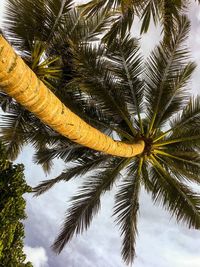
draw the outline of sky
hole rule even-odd
[[[59,230],[69,203],[69,199],[76,191],[78,186],[83,179],[79,177],[76,179],[67,183],[61,183],[45,194],[38,198],[34,198],[30,195],[26,195],[27,205],[27,212],[28,218],[25,222],[25,226],[26,236],[24,249],[28,260],[32,261],[34,267],[125,267],[126,265],[122,262],[120,252],[120,235],[112,217],[112,212],[114,190],[106,194],[102,200],[102,206],[100,214],[95,218],[89,230],[84,234],[73,239],[70,243],[59,256],[55,255],[52,251],[50,247]],[[200,267],[200,232],[195,230],[190,230],[180,223],[178,226],[174,219],[170,218],[170,215],[160,207],[153,205],[149,196],[142,191],[140,201],[139,234],[137,240],[136,249],[137,255],[133,267]],[[26,147],[23,152],[16,161],[25,165],[25,176],[28,183],[32,186],[36,185],[42,180],[52,178],[58,175],[63,170],[64,166],[63,162],[59,160],[55,161],[54,169],[50,175],[46,176],[40,166],[35,165],[32,160],[33,150],[31,147]],[[192,24],[190,36],[188,44],[192,52],[192,56],[196,62],[200,62],[200,8],[197,4],[193,4],[189,10],[189,14]],[[142,51],[147,56],[149,52],[159,40],[160,34],[160,30],[156,29],[152,26],[148,34],[141,39]],[[200,66],[195,71],[191,82],[192,94],[200,93],[199,87],[200,81]],[[4,4],[5,0],[0,0],[0,19],[2,19]],[[134,24],[133,31],[134,35],[139,36],[138,29],[138,25]]]

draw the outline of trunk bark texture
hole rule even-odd
[[[37,77],[34,73],[15,52],[8,42],[0,35],[0,88],[28,110],[35,114],[39,119],[59,133],[77,143],[95,150],[109,154],[122,157],[133,157],[143,152],[145,145],[143,139],[134,144],[129,144],[118,141],[116,141],[102,133],[85,122],[79,117],[67,108]]]

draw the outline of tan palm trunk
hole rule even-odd
[[[112,139],[86,123],[80,118],[66,107],[64,105],[37,77],[34,73],[14,51],[8,42],[0,35],[0,88],[28,110],[35,114],[39,119],[59,133],[77,143],[95,150],[104,152],[113,155],[123,157],[132,157],[143,152],[144,148],[144,141],[141,140],[134,144],[129,144],[117,141]]]

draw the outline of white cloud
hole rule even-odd
[[[170,259],[171,264],[170,266],[190,267],[199,267],[200,265],[200,256],[190,254],[186,252],[184,254],[178,253],[181,251],[176,251],[170,250],[169,252],[171,261]]]
[[[47,261],[48,263],[48,257],[47,257],[45,249],[42,247],[33,247],[25,246],[24,249],[24,251],[27,257],[26,260],[26,262],[30,261],[33,265],[35,267],[48,267]]]

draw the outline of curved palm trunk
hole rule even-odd
[[[112,155],[124,157],[131,157],[142,153],[145,145],[143,139],[134,144],[128,144],[114,140],[89,125],[66,107],[62,103],[37,77],[34,73],[14,51],[7,41],[0,35],[0,87],[8,94],[27,109],[33,113],[46,124],[62,135],[72,140],[77,143],[95,150],[104,152]]]

